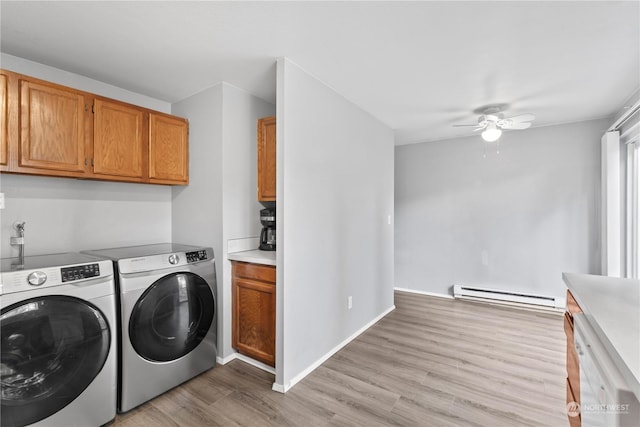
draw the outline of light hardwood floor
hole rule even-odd
[[[397,292],[395,298],[396,309],[336,354],[284,395],[270,390],[274,376],[237,360],[217,367],[116,419],[111,425],[121,427],[146,426],[455,426],[568,426],[565,404],[565,341],[561,315]]]

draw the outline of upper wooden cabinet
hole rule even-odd
[[[84,121],[85,103],[85,97],[79,92],[63,89],[57,86],[20,80],[20,109],[19,166],[77,172],[85,170],[85,125]]]
[[[151,113],[149,117],[149,177],[151,181],[160,183],[171,182],[188,184],[188,124],[186,120],[170,116]]]
[[[0,172],[148,183],[188,185],[188,120],[118,101],[0,69]]]
[[[143,138],[144,113],[139,109],[123,104],[96,99],[94,103],[94,139],[93,172],[98,174],[122,176],[136,178],[142,178]]]
[[[8,83],[6,74],[0,72],[0,165],[6,165],[7,163],[8,127],[7,129],[8,117]]]
[[[276,116],[262,118],[258,120],[257,138],[258,142],[258,200],[262,202],[267,201],[276,201]]]

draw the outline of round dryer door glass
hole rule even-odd
[[[138,354],[148,360],[162,362],[175,360],[191,352],[206,336],[213,322],[215,311],[215,303],[213,294],[207,282],[200,276],[187,272],[178,272],[163,277],[152,284],[143,294],[133,308],[129,323],[129,336],[133,347]]]
[[[110,332],[106,318],[98,309],[88,302],[77,298],[62,296],[47,296],[26,300],[6,307],[0,312],[1,356],[0,370],[1,384],[1,426],[22,426],[31,424],[51,416],[66,406],[79,396],[91,383],[101,370],[108,356],[110,344]]]

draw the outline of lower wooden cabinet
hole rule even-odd
[[[234,261],[232,261],[232,346],[240,353],[271,366],[275,366],[275,347],[276,269],[272,266]]]

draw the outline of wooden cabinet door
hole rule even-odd
[[[164,183],[169,183],[188,184],[188,121],[175,117],[170,117],[158,114],[150,113],[149,118],[149,177],[151,182]]]
[[[266,282],[237,276],[234,261],[234,270],[232,292],[233,319],[232,324],[232,344],[239,352],[271,366],[275,366],[275,283]],[[251,270],[251,264],[238,264],[248,266]]]
[[[6,75],[0,73],[0,165],[6,165],[8,160],[7,150],[8,142],[8,80]]]
[[[20,133],[19,166],[62,171],[85,171],[85,127],[84,113],[86,108],[84,95],[58,86],[20,80]]]
[[[257,136],[258,142],[258,200],[261,201],[276,201],[276,116],[259,119],[258,124]]]
[[[142,178],[143,138],[143,131],[144,111],[128,105],[96,99],[94,105],[94,141],[93,168],[94,174]]]

